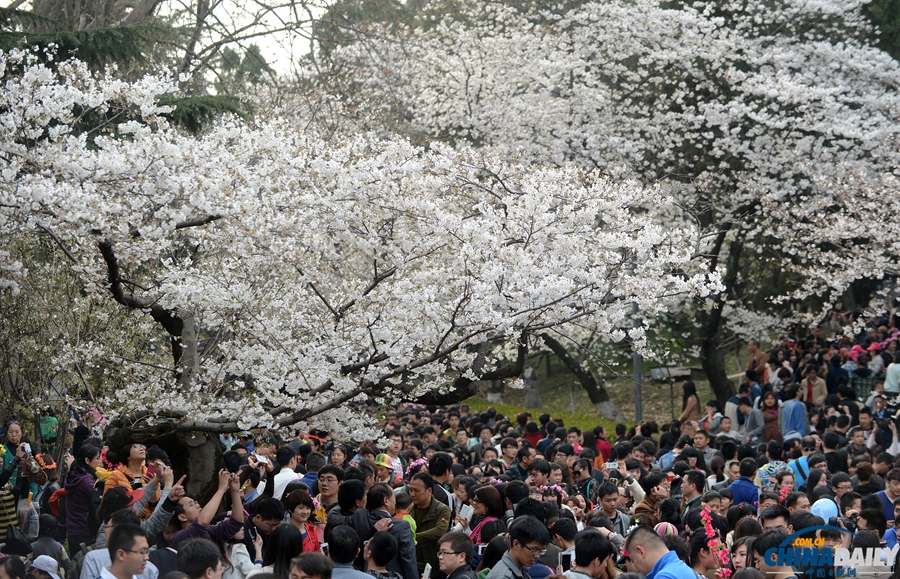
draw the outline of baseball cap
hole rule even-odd
[[[34,559],[31,565],[33,569],[38,569],[45,572],[50,575],[52,579],[60,579],[58,564],[56,560],[47,555],[40,555]]]
[[[103,511],[108,514],[113,513],[130,506],[134,504],[144,496],[144,491],[140,489],[131,490],[124,487],[116,486],[107,491],[103,497]]]

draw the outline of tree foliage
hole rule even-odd
[[[340,432],[364,432],[365,420],[345,405],[371,396],[379,400],[437,400],[448,394],[468,394],[475,379],[516,378],[532,343],[547,329],[586,324],[618,340],[624,336],[618,326],[635,300],[648,312],[664,312],[669,302],[685,295],[701,298],[719,289],[718,278],[690,264],[697,242],[695,227],[663,227],[635,207],[669,203],[656,189],[577,168],[527,168],[467,149],[417,148],[402,140],[379,140],[361,134],[326,143],[278,119],[254,127],[232,118],[196,138],[169,127],[157,99],[175,88],[172,77],[145,77],[132,83],[92,74],[82,62],[66,61],[54,70],[18,50],[3,56],[23,72],[6,74],[0,195],[1,234],[12,241],[44,230],[70,259],[85,292],[143,313],[143,322],[156,322],[139,341],[160,341],[163,330],[171,336],[171,359],[160,365],[157,350],[121,363],[107,402],[147,428],[220,432],[267,425],[291,426],[311,418]],[[101,109],[111,121],[97,127],[93,142],[69,130],[75,121],[72,110]],[[14,288],[31,273],[23,262],[18,276],[4,278]],[[93,355],[110,360],[115,351],[98,345]],[[638,327],[629,336],[640,344],[645,330]]]
[[[893,214],[894,198],[886,198],[897,162],[898,63],[868,41],[873,31],[856,2],[780,3],[748,0],[723,3],[696,2],[661,6],[653,1],[584,3],[565,11],[526,10],[493,3],[469,3],[462,18],[452,14],[427,27],[378,26],[336,55],[343,67],[356,71],[352,78],[360,98],[391,104],[384,125],[421,139],[473,144],[530,163],[608,168],[623,163],[648,182],[660,182],[679,203],[658,217],[674,223],[693,221],[703,229],[705,243],[698,254],[710,256],[710,267],[722,272],[728,291],[697,310],[702,358],[720,398],[730,391],[721,362],[715,368],[711,358],[721,358],[722,312],[735,288],[757,285],[748,272],[785,270],[795,277],[767,300],[802,301],[812,296],[827,307],[855,280],[893,274],[889,264],[898,256],[890,223],[872,216]],[[760,302],[760,297],[743,294],[740,299]],[[883,204],[875,211],[874,198]]]

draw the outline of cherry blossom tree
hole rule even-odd
[[[258,427],[302,427],[312,422],[341,436],[363,438],[373,432],[360,402],[441,401],[470,394],[477,379],[517,379],[527,354],[543,332],[589,326],[614,339],[626,337],[620,326],[635,301],[649,314],[661,314],[676,299],[705,299],[721,289],[718,276],[695,256],[700,242],[696,225],[664,226],[640,208],[671,203],[658,188],[576,166],[528,167],[465,147],[417,147],[404,140],[350,134],[326,142],[277,117],[255,125],[227,118],[199,138],[168,126],[157,97],[177,92],[179,79],[161,74],[123,82],[110,71],[97,75],[75,59],[51,67],[18,49],[0,56],[4,87],[0,107],[0,236],[13,243],[39,234],[64,256],[85,294],[118,304],[140,321],[132,326],[142,347],[123,350],[108,341],[76,349],[62,347],[53,364],[63,370],[76,364],[102,370],[104,388],[97,393],[132,434],[223,433]],[[13,294],[39,269],[10,253],[5,262],[4,291]],[[641,348],[646,327],[631,330],[628,337]]]
[[[828,308],[853,281],[893,275],[898,252],[895,214],[896,196],[886,195],[898,162],[898,63],[868,42],[872,30],[855,0],[769,3],[757,0],[666,4],[644,0],[621,2],[586,2],[562,10],[521,9],[496,3],[464,2],[457,16],[440,17],[435,5],[419,19],[429,25],[414,30],[394,25],[378,27],[338,52],[361,97],[391,105],[384,124],[423,142],[431,140],[476,144],[491,152],[538,165],[561,166],[570,162],[606,169],[623,163],[647,183],[658,183],[676,202],[655,215],[678,228],[691,221],[702,231],[697,256],[706,256],[709,271],[721,271],[727,291],[694,308],[699,357],[719,399],[732,395],[733,386],[726,376],[722,346],[725,305],[731,300],[745,308],[752,295],[734,293],[738,286],[752,288],[761,269],[792,274],[767,303],[812,301]]]

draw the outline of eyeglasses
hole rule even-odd
[[[538,556],[544,555],[547,551],[545,548],[536,548],[524,546],[522,546],[533,554],[533,555]]]
[[[835,488],[838,490],[844,491],[848,491],[852,490],[852,485],[841,485]]]
[[[133,444],[132,447],[133,448],[145,450],[146,448],[144,445],[140,444]]]
[[[812,447],[805,447],[801,450],[803,450],[803,452],[814,452],[816,448]]]
[[[574,475],[576,476],[580,476],[582,474],[583,470],[576,470],[578,471],[573,470]]]
[[[479,504],[483,502],[476,497],[473,497],[470,502],[473,504]]]
[[[438,553],[438,557],[445,556],[457,555],[463,553],[461,552],[453,552],[441,550]]]
[[[140,554],[143,557],[148,557],[149,555],[149,549],[136,550],[124,549],[123,550],[130,553]]]
[[[318,480],[321,482],[331,483],[335,483],[339,481],[338,480],[337,477],[320,477]]]

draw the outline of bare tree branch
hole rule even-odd
[[[35,225],[40,229],[46,232],[54,241],[60,248],[69,260],[74,263],[77,263],[77,260],[74,256],[57,235],[48,227],[42,224],[38,223]]]
[[[194,219],[182,221],[176,224],[175,229],[179,230],[192,227],[202,226],[223,218],[223,215],[214,214]]]

